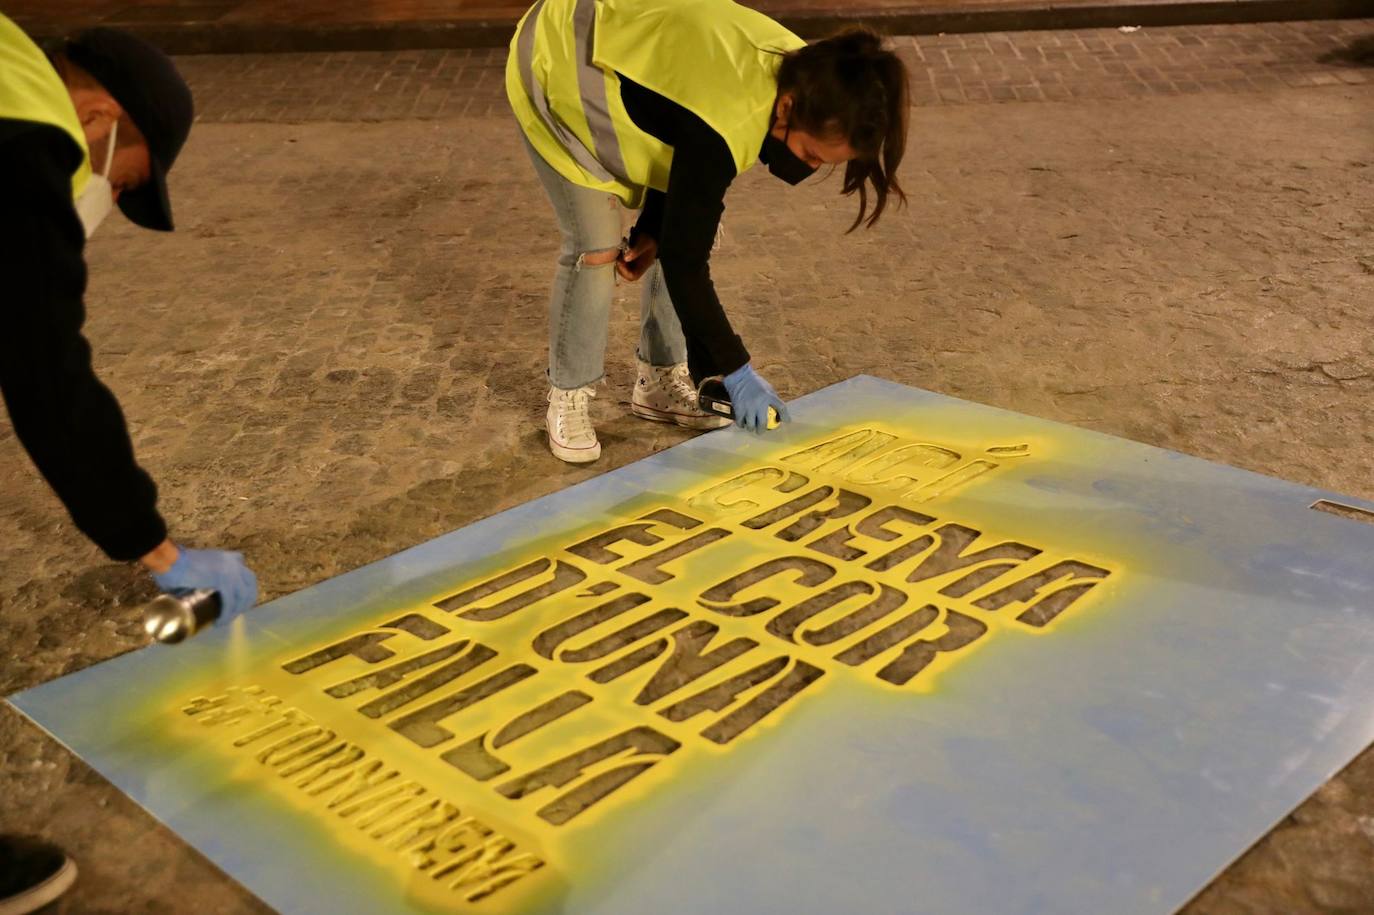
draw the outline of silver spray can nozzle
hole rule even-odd
[[[144,609],[144,629],[156,641],[171,644],[181,642],[214,623],[220,616],[222,607],[219,592],[209,589],[173,589],[150,602]]]

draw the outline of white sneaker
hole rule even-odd
[[[572,463],[585,463],[594,461],[600,456],[601,448],[596,436],[590,415],[590,401],[596,395],[593,385],[567,390],[551,387],[548,396],[549,405],[546,415],[546,422],[550,449],[554,455],[564,461]]]
[[[672,366],[654,367],[640,359],[638,363],[638,378],[633,392],[631,405],[634,415],[654,421],[667,422],[694,429],[716,429],[731,424],[729,419],[700,409],[696,390],[685,362]]]

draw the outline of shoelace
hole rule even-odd
[[[679,364],[671,368],[666,374],[667,387],[671,397],[684,408],[693,409],[697,408],[697,397],[696,390],[691,381],[689,371],[686,365]]]
[[[590,387],[584,387],[570,391],[559,391],[555,395],[560,407],[558,416],[563,438],[574,439],[594,434],[589,409],[590,399],[596,395]]]

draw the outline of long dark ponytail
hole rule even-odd
[[[908,78],[905,65],[895,53],[884,48],[880,34],[858,25],[816,43],[785,54],[777,73],[779,93],[790,92],[794,98],[787,122],[818,136],[843,136],[858,155],[846,164],[842,194],[859,196],[859,214],[849,230],[875,224],[886,207],[891,193],[904,205],[906,197],[895,174],[905,152],[908,117]],[[873,193],[873,209],[869,215],[869,184]]]

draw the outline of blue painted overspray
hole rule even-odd
[[[1136,444],[862,377],[796,401],[795,422],[765,437],[719,431],[277,601],[180,647],[144,649],[12,697],[11,701],[263,899],[284,912],[468,911],[669,912],[1171,912],[1374,738],[1374,527],[1307,508],[1318,498],[1348,499]],[[703,653],[735,640],[739,656],[657,696],[631,656],[667,639],[680,647],[710,629]],[[777,656],[784,666],[711,706],[700,691]],[[578,772],[547,767],[597,745],[605,752]],[[444,669],[454,676],[408,695],[400,692]],[[578,631],[578,614],[626,600]],[[900,592],[906,603],[881,616],[884,588]],[[745,580],[771,561],[786,574]],[[630,674],[596,673],[618,659]]]

